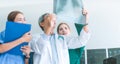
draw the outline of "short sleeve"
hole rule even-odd
[[[1,31],[3,32],[0,32],[0,44],[3,44],[4,42],[5,31]]]

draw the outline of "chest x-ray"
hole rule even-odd
[[[58,20],[61,20],[67,22],[71,22],[83,24],[85,23],[85,16],[82,15],[83,4],[82,0],[54,0],[54,11],[57,15]]]

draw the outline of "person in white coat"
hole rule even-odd
[[[30,46],[33,52],[34,52],[33,59],[33,63],[36,64],[70,64],[69,59],[69,57],[68,48],[72,48],[75,47],[75,48],[84,46],[86,43],[86,42],[89,38],[90,34],[85,32],[82,30],[80,34],[82,35],[74,37],[69,37],[56,34],[53,32],[56,25],[56,15],[52,13],[46,13],[42,15],[39,19],[39,25],[43,31],[44,33],[37,36],[33,36],[33,38],[31,42],[30,41]]]
[[[70,64],[81,64],[81,60],[82,58],[81,57],[82,57],[82,54],[84,51],[85,46],[83,46],[79,48],[69,48],[68,52],[69,51]],[[70,36],[70,35],[72,31],[71,31],[70,26],[66,23],[65,22],[62,22],[58,25],[58,27],[57,27],[57,32],[59,35]],[[81,24],[81,28],[80,27],[78,27],[80,30],[79,31],[82,30],[82,31],[85,31],[86,33],[90,32],[88,27],[88,13],[87,10],[83,10],[82,13],[85,16],[85,19],[86,21],[85,21],[85,24]],[[84,42],[84,41],[81,41]],[[80,34],[80,35],[82,35]],[[81,40],[83,40],[81,39]],[[80,25],[79,25],[80,26]],[[76,27],[77,28],[77,27]],[[86,41],[85,41],[86,42]]]

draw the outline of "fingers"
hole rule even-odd
[[[29,46],[23,46],[22,48],[21,46],[21,51],[26,54],[30,54],[30,50],[31,50]]]
[[[30,32],[28,32],[24,34],[28,35],[32,35],[31,34]]]
[[[85,9],[83,9],[82,12],[83,15],[87,15],[88,13],[89,12]]]
[[[85,20],[87,24],[88,22],[88,11],[87,10],[83,8],[82,10],[82,14],[85,16]]]
[[[25,33],[22,37],[23,41],[25,42],[29,42],[32,38],[31,34],[32,33],[29,32]]]
[[[29,47],[27,46],[23,46],[22,45],[21,50],[24,51],[28,50]]]
[[[20,48],[24,49],[31,48],[28,46],[23,46]]]

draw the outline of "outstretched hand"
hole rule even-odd
[[[82,14],[85,16],[86,22],[87,24],[88,22],[88,11],[87,10],[83,8],[82,10]]]
[[[82,9],[82,14],[86,16],[88,13],[89,12],[85,9]]]

